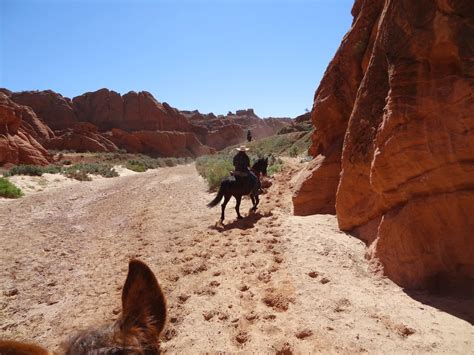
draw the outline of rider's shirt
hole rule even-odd
[[[248,168],[250,167],[250,160],[248,156],[245,152],[241,151],[234,156],[233,160],[233,164],[235,168],[236,171],[244,172],[248,172]]]

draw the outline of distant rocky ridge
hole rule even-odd
[[[315,157],[299,178],[293,200],[295,214],[336,213],[340,228],[358,235],[369,247],[368,256],[382,267],[385,274],[402,286],[412,288],[450,289],[474,294],[474,218],[474,67],[473,63],[474,11],[472,0],[421,1],[403,0],[356,0],[352,11],[354,21],[325,73],[315,96],[312,114],[314,130],[310,152]]]
[[[132,91],[123,95],[107,89],[102,89],[84,94],[70,99],[50,90],[36,91],[12,92],[6,89],[0,89],[4,106],[23,113],[16,115],[30,137],[35,139],[36,143],[44,149],[73,150],[79,152],[113,152],[122,149],[134,153],[143,153],[159,156],[195,157],[205,154],[210,154],[231,145],[243,142],[249,128],[254,138],[262,138],[276,133],[282,128],[291,124],[291,120],[287,118],[260,119],[251,109],[238,111],[226,116],[216,116],[212,113],[203,115],[197,111],[180,111],[165,103],[158,102],[149,92],[143,91],[137,93]],[[7,163],[19,164],[29,160],[20,155],[16,158],[5,155],[0,161],[0,165]],[[50,160],[33,160],[39,164],[45,164]],[[0,125],[6,118],[0,116]],[[11,140],[11,132],[7,135]]]

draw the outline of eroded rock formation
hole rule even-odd
[[[15,93],[5,89],[0,91],[17,103],[21,104],[25,111],[23,115],[25,128],[36,139],[46,147],[60,150],[65,149],[79,151],[112,152],[121,149],[137,153],[146,153],[163,156],[199,156],[245,141],[247,129],[251,129],[254,138],[262,138],[276,133],[280,128],[289,125],[289,119],[260,119],[252,109],[242,110],[218,117],[213,114],[202,115],[197,111],[180,111],[165,103],[159,103],[148,91],[130,92],[123,95],[107,89],[102,89],[75,97],[72,100],[50,90],[44,91],[28,91]]]
[[[118,146],[123,148],[132,153],[146,153],[154,155],[167,157],[171,156],[178,157],[196,157],[208,154],[212,154],[216,151],[214,149],[204,145],[199,141],[194,133],[187,132],[165,131],[142,131],[128,132],[118,129],[113,129],[107,137]]]
[[[474,243],[472,243],[474,204],[474,49],[474,6],[471,0],[419,0],[357,0],[353,8],[354,22],[327,70],[315,96],[312,118],[315,130],[311,152],[316,158],[307,172],[303,173],[294,196],[295,214],[323,213],[336,212],[341,229],[354,232],[369,244],[369,255],[380,261],[386,275],[405,287],[447,287],[455,284],[468,288],[473,287],[474,271]]]
[[[0,165],[9,164],[25,164],[46,165],[51,161],[51,157],[46,150],[29,132],[31,122],[41,125],[40,121],[31,110],[16,104],[12,101],[2,92],[0,95]],[[21,119],[28,114],[29,122],[25,122]]]

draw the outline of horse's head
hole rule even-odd
[[[145,263],[133,259],[129,264],[129,271],[122,292],[122,316],[115,324],[86,330],[72,337],[63,347],[63,353],[67,354],[159,354],[159,336],[165,326],[166,318],[166,302],[161,289],[153,273]],[[0,354],[21,354],[46,355],[52,353],[36,345],[17,342],[0,340]]]
[[[252,167],[252,170],[257,174],[255,175],[263,174],[265,177],[267,174],[268,160],[268,156],[267,158],[260,158],[256,161]]]
[[[131,260],[129,264],[129,271],[122,292],[122,316],[114,325],[102,328],[88,330],[79,334],[68,344],[66,354],[79,354],[100,351],[114,353],[159,354],[159,336],[165,326],[166,318],[166,302],[161,289],[153,273],[147,265],[138,260]]]

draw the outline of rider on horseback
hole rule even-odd
[[[235,170],[233,173],[234,176],[239,177],[249,177],[252,181],[254,188],[253,192],[255,196],[259,194],[260,184],[258,177],[249,169],[250,165],[250,159],[246,153],[250,149],[243,145],[235,149],[239,152],[233,157],[233,163]]]

